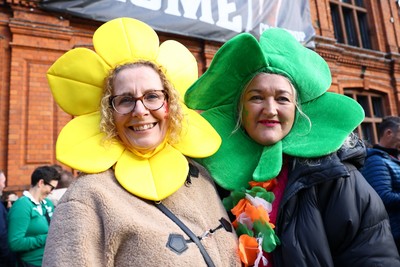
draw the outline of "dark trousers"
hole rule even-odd
[[[20,258],[18,256],[17,263],[17,267],[41,267],[39,266],[33,265],[24,261]]]

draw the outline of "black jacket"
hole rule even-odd
[[[274,267],[293,266],[300,267],[335,266],[339,267],[400,266],[400,259],[392,236],[386,211],[380,198],[360,173],[355,166],[360,167],[365,156],[365,148],[361,143],[354,148],[346,150],[340,150],[336,153],[311,162],[297,159],[292,159],[289,164],[289,172],[288,183],[281,202],[276,223],[276,232],[282,243],[273,253]]]

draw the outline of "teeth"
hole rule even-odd
[[[133,128],[132,126],[133,130],[138,131],[143,131],[154,127],[154,124],[145,124],[147,125],[142,125],[134,127]]]

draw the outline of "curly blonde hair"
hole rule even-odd
[[[114,83],[117,76],[123,70],[131,68],[136,68],[142,66],[146,66],[152,68],[158,73],[165,91],[168,105],[168,125],[169,125],[166,138],[168,143],[173,144],[178,142],[180,134],[182,130],[182,122],[184,117],[182,109],[179,103],[179,94],[173,86],[171,82],[169,82],[165,74],[165,70],[161,67],[152,62],[142,60],[132,63],[128,63],[117,66],[111,70],[105,81],[105,86],[102,99],[101,100],[100,110],[101,114],[100,129],[106,135],[103,141],[107,142],[118,136],[113,117],[113,109],[110,105],[109,99],[113,96]]]

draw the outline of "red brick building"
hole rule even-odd
[[[20,191],[29,187],[30,176],[34,168],[40,165],[57,163],[55,156],[55,145],[57,136],[62,127],[72,118],[58,108],[52,98],[46,78],[45,72],[57,58],[72,48],[80,46],[91,47],[91,36],[101,22],[89,20],[63,14],[41,10],[36,1],[0,0],[0,169],[4,170],[8,178],[6,190]],[[385,115],[399,115],[400,98],[400,0],[309,0],[313,26],[316,32],[315,43],[317,52],[326,59],[332,71],[333,81],[330,91],[348,95],[356,99],[363,106],[366,113],[366,119],[358,129],[359,136],[371,143],[377,142],[376,126]],[[198,60],[200,74],[207,68],[221,43],[163,33],[159,33],[161,39],[175,39],[186,45]]]

